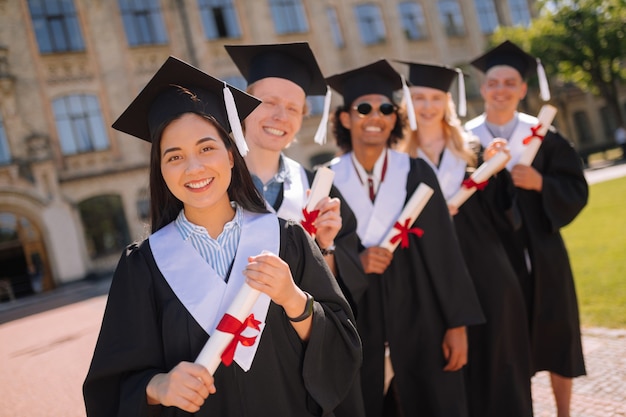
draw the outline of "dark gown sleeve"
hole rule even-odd
[[[337,274],[336,278],[340,287],[349,303],[355,315],[357,314],[356,307],[359,300],[367,288],[367,278],[365,274],[359,257],[360,247],[360,242],[357,233],[357,224],[356,217],[338,189],[333,185],[330,192],[330,198],[337,198],[341,201],[340,209],[340,213],[342,220],[342,226],[335,239],[336,250],[334,255]],[[312,184],[314,177],[314,172],[307,171],[309,183]]]
[[[332,411],[347,395],[356,380],[359,368],[362,360],[360,339],[356,329],[353,315],[349,305],[332,275],[317,246],[300,225],[284,222],[284,237],[281,241],[281,256],[290,266],[295,283],[303,290],[308,292],[315,298],[312,328],[309,340],[306,344],[302,368],[304,383],[309,394],[322,409],[324,415]]]
[[[572,221],[586,205],[588,198],[588,187],[582,167],[582,162],[572,145],[556,131],[551,129],[545,137],[532,166],[543,175],[543,189],[541,193],[541,199],[547,232],[555,232]]]
[[[436,296],[447,328],[479,324],[485,321],[474,287],[465,264],[449,213],[446,202],[440,189],[436,175],[426,162],[420,159],[411,159],[412,168],[407,183],[407,200],[422,181],[435,191],[414,224],[424,230],[423,236],[416,240],[422,253],[431,280],[431,284]]]
[[[156,374],[164,371],[161,334],[157,323],[151,276],[152,272],[137,245],[131,245],[120,259],[113,277],[101,328],[91,364],[83,388],[86,409],[88,417],[128,415],[148,415],[150,409],[157,411],[155,407],[148,406],[145,389],[151,378]]]

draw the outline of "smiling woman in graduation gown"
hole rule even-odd
[[[151,162],[152,233],[146,241],[128,246],[114,273],[101,330],[83,389],[88,416],[173,416],[177,415],[220,416],[331,416],[339,403],[356,404],[347,399],[361,361],[360,341],[351,311],[318,248],[301,226],[281,220],[267,211],[252,182],[239,151],[245,150],[242,136],[235,145],[227,134],[234,119],[225,98],[231,95],[244,118],[259,101],[171,56],[113,127],[153,143]],[[262,291],[251,312],[259,324],[243,331],[246,342],[237,343],[231,363],[226,356],[212,377],[204,366],[193,363],[244,283]],[[196,235],[204,235],[215,225],[220,232],[216,240],[234,230],[239,230],[238,239],[225,240],[220,252],[197,245]],[[162,175],[168,163],[182,164],[181,182],[172,182],[171,171]],[[231,263],[224,273],[218,273],[219,260]],[[159,146],[160,131],[167,146],[164,152]],[[231,260],[220,253],[234,249]],[[221,139],[204,136],[217,131]],[[228,187],[228,196],[215,192]],[[192,213],[199,223],[191,223]],[[352,415],[361,415],[357,407]],[[164,406],[171,401],[178,406]]]

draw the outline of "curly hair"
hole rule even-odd
[[[344,154],[353,150],[350,130],[345,128],[341,123],[340,118],[340,114],[344,112],[349,112],[349,108],[344,105],[337,107],[331,121],[333,134],[337,145]],[[404,110],[396,106],[396,121],[387,142],[387,146],[391,147],[396,144],[399,140],[403,138],[406,124],[406,114]]]

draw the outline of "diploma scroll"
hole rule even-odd
[[[303,219],[301,223],[305,230],[314,238],[317,230],[313,223],[314,223],[319,213],[315,208],[320,200],[329,195],[335,174],[334,171],[326,167],[322,167],[317,170],[312,184],[311,189],[307,203],[303,211]]]
[[[480,165],[470,176],[470,178],[474,184],[481,184],[490,179],[503,165],[508,160],[508,156],[505,152],[500,151],[487,161]],[[477,189],[475,186],[469,187],[462,185],[455,195],[448,199],[447,204],[458,208],[471,197]]]
[[[235,334],[221,331],[216,329],[210,337],[195,361],[197,363],[206,367],[213,376],[222,360],[222,355],[233,341]],[[248,284],[244,283],[225,313],[235,318],[242,324],[249,315],[260,294],[258,290],[251,288]]]
[[[538,118],[538,122],[537,126],[531,128],[531,135],[524,139],[525,148],[519,160],[518,164],[527,166],[531,165],[542,142],[543,138],[547,132],[558,110],[553,106],[547,104],[543,105],[537,117]]]
[[[322,167],[317,170],[311,187],[311,191],[306,206],[307,211],[311,212],[322,198],[329,195],[335,175],[334,171],[326,167]]]
[[[415,221],[431,197],[434,191],[431,187],[421,182],[418,187],[404,207],[396,223],[405,224],[409,226]],[[400,239],[397,240],[398,230],[394,225],[387,233],[380,246],[387,249],[392,252],[395,250],[400,243]]]

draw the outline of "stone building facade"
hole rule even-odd
[[[239,87],[246,87],[222,45],[309,41],[325,74],[330,75],[383,57],[462,66],[484,50],[489,33],[498,25],[528,24],[533,13],[534,0],[147,0],[0,0],[0,280],[8,281],[17,296],[48,289],[93,274],[111,272],[125,245],[148,235],[148,144],[111,129],[111,124],[169,55],[173,55]],[[311,142],[323,98],[311,98],[312,115],[305,121],[302,134],[286,153],[308,166],[329,159],[337,151],[331,140],[322,147]],[[468,80],[469,116],[477,115],[482,109],[477,82]],[[589,130],[600,123],[597,113],[589,112],[589,97],[581,95],[579,108],[589,113]],[[568,136],[577,142],[573,121],[563,118],[557,121]],[[530,113],[541,104],[529,98]]]

